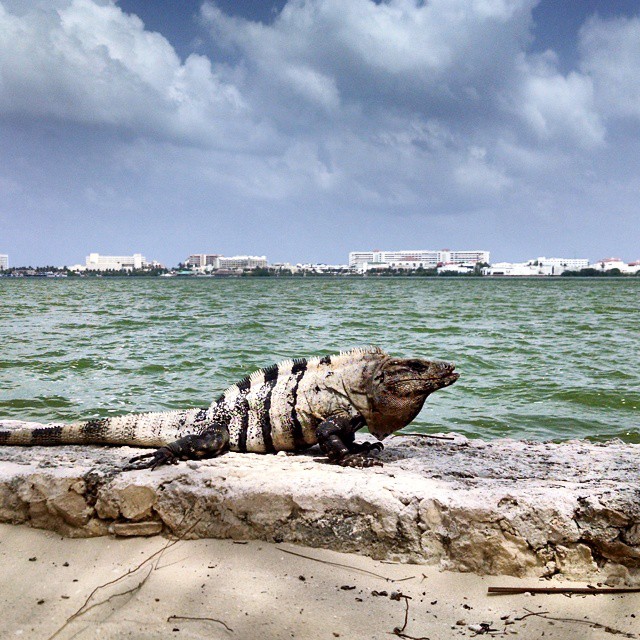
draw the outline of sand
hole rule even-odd
[[[0,525],[0,604],[2,613],[1,638],[172,638],[242,639],[339,638],[390,639],[404,625],[407,602],[410,610],[403,637],[442,639],[478,636],[571,639],[640,637],[640,593],[616,595],[487,595],[488,586],[560,586],[557,581],[441,572],[430,566],[386,563],[355,555],[291,545],[249,541],[245,543],[211,539],[172,541],[160,536],[122,539],[111,537],[73,539],[23,526]],[[64,623],[86,603],[86,614]],[[571,586],[587,586],[572,581]]]

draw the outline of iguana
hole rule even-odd
[[[364,427],[380,440],[410,423],[420,411],[428,395],[455,382],[459,376],[454,365],[446,362],[392,357],[377,347],[351,349],[336,355],[290,360],[257,371],[229,388],[209,407],[156,413],[134,414],[67,425],[53,424],[33,428],[3,429],[0,421],[0,445],[24,445],[99,444],[141,447],[159,447],[156,451],[131,458],[129,468],[155,468],[164,464],[176,464],[178,460],[214,457],[228,451],[266,453],[282,451],[300,451],[318,444],[330,461],[344,466],[367,467],[380,463],[368,454],[383,448],[381,443],[355,443],[355,432]]]

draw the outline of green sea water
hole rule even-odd
[[[396,355],[427,357],[454,361],[461,376],[456,384],[431,396],[411,428],[425,432],[456,431],[475,437],[507,436],[531,439],[612,438],[640,443],[640,279],[538,279],[397,278],[381,279],[307,278],[204,279],[186,278],[95,279],[0,279],[0,420],[69,421],[133,412],[206,406],[228,386],[256,368],[287,358],[331,353],[357,346],[376,344]]]

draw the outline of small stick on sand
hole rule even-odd
[[[172,615],[167,618],[167,622],[174,620],[202,621],[209,621],[218,623],[224,626],[229,632],[234,632],[224,621],[217,619],[209,617],[198,617],[186,616]]]
[[[421,433],[411,432],[395,432],[391,437],[404,436],[411,436],[427,438],[442,440],[454,441],[456,438],[449,436],[442,436],[438,435]]]
[[[501,594],[508,595],[528,593],[537,594],[609,594],[640,593],[640,587],[618,588],[576,587],[488,587],[488,594]]]
[[[407,580],[413,578],[413,576],[397,579],[389,578],[383,575],[353,566],[325,560],[302,554],[280,547],[277,548],[281,551],[291,555],[328,565],[335,566],[370,575],[393,583]]]
[[[527,614],[514,620],[520,621],[530,616],[535,616],[547,620],[558,622],[572,623],[586,625],[594,629],[600,629],[608,633],[615,635],[620,635],[626,638],[637,638],[639,637],[635,634],[627,632],[599,623],[586,619],[581,619],[558,617],[546,615],[550,612],[533,612],[527,609],[526,608]]]

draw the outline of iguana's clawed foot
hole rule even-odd
[[[374,466],[383,466],[382,462],[375,458],[370,457],[364,452],[359,453],[351,453],[346,455],[336,462],[339,466],[357,468],[368,468]]]
[[[129,460],[129,464],[125,467],[125,471],[132,470],[137,470],[149,468],[153,470],[160,466],[167,464],[178,464],[178,459],[169,447],[164,447],[164,446],[150,453],[139,455],[134,457]],[[134,465],[132,464],[142,460],[146,460],[141,464]]]
[[[380,442],[363,442],[361,443],[353,443],[348,447],[352,453],[359,453],[380,452],[384,449],[384,445]]]

